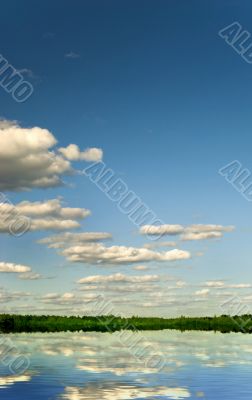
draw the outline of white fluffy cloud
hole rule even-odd
[[[81,160],[89,162],[97,162],[101,161],[103,156],[103,152],[102,149],[98,148],[89,148],[83,151],[82,152],[76,144],[71,144],[65,148],[59,148],[59,152],[68,160],[73,161],[77,161]]]
[[[143,225],[140,229],[140,233],[144,235],[154,235],[152,236],[159,235],[157,236],[164,235],[177,235],[183,232],[184,231],[184,227],[180,225],[175,225],[166,224],[157,226],[153,225]]]
[[[157,275],[145,275],[141,276],[127,275],[120,273],[115,273],[117,274],[107,275],[99,275],[89,276],[85,278],[80,279],[77,283],[84,284],[94,284],[107,283],[141,283],[156,282],[160,280],[160,277]]]
[[[55,147],[58,141],[49,130],[38,127],[24,128],[14,121],[0,120],[0,190],[12,190],[17,191],[35,188],[45,188],[58,186],[62,184],[62,177],[73,173],[73,169],[69,160],[74,159],[68,157],[71,150],[67,150],[64,156],[64,148],[59,152]],[[102,158],[102,151],[99,149],[89,149],[80,153],[84,161],[91,161]]]
[[[151,225],[145,225],[140,228],[140,233],[144,235],[151,235],[155,236],[166,235],[180,235],[180,239],[184,241],[199,240],[214,239],[222,237],[224,232],[230,232],[234,230],[234,226],[226,226],[210,224],[205,225],[201,224],[196,224],[186,227],[179,225],[173,225],[166,224],[157,226]]]
[[[228,284],[223,281],[206,281],[208,282],[204,283],[204,286],[216,289],[247,289],[252,287],[252,285],[248,283],[230,284]]]
[[[192,225],[187,228],[186,227],[186,231],[194,233],[207,232],[230,232],[234,230],[234,226],[226,226],[210,224],[205,225],[201,224],[196,224]]]
[[[67,261],[97,264],[127,264],[143,262],[154,261],[162,262],[163,261],[172,261],[186,259],[190,259],[190,253],[186,251],[175,249],[169,251],[157,252],[144,248],[138,248],[122,246],[116,246],[106,247],[102,244],[98,243],[91,243],[80,246],[73,246],[65,249],[62,253],[67,259]]]
[[[31,270],[31,268],[27,266],[5,262],[0,262],[0,272],[15,273],[23,273],[30,272]]]
[[[0,204],[0,233],[9,233],[11,228],[23,218],[29,219],[29,231],[50,230],[64,230],[78,228],[80,225],[79,220],[83,219],[91,214],[90,210],[82,208],[78,208],[62,207],[62,200],[58,199],[54,199],[42,202],[34,202],[24,201],[15,205],[4,202]]]
[[[225,286],[225,283],[222,281],[208,281],[203,285],[205,286],[215,288],[221,288]]]
[[[185,228],[183,233],[181,236],[181,240],[186,241],[196,240],[217,239],[222,237],[224,232],[231,232],[235,229],[234,228],[233,226],[226,226],[209,224],[207,225],[197,224],[199,225],[192,225],[188,227]]]
[[[36,218],[40,217],[42,218],[49,217],[66,219],[70,218],[77,219],[81,219],[86,217],[90,215],[90,211],[86,209],[80,208],[76,208],[62,207],[62,201],[59,199],[53,199],[43,202],[39,201],[35,202],[24,201],[15,205],[16,211],[23,215]]]
[[[216,232],[212,231],[214,232],[197,232],[199,233],[188,232],[184,234],[181,235],[181,240],[186,241],[202,240],[211,239],[217,239],[222,237],[223,236],[221,232]]]
[[[84,243],[90,242],[94,242],[106,240],[112,238],[112,234],[105,232],[86,232],[76,233],[64,232],[66,233],[56,235],[49,237],[44,238],[38,241],[38,243],[42,244],[46,244],[49,248],[63,248],[70,244],[73,245],[80,245]]]
[[[148,267],[144,265],[138,265],[134,267],[134,270],[139,271],[149,270],[148,269]]]
[[[208,296],[208,295],[210,291],[209,289],[202,289],[195,292],[196,297],[197,296],[204,296],[202,297]]]
[[[73,305],[77,304],[88,303],[97,300],[97,299],[99,295],[94,293],[86,293],[81,295],[77,295],[73,293],[69,292],[67,292],[63,294],[53,293],[49,293],[45,295],[40,300],[44,303],[50,303],[60,305],[72,304]]]

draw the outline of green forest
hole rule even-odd
[[[113,332],[119,330],[151,330],[174,329],[182,331],[190,330],[211,331],[218,331],[224,333],[235,332],[252,333],[252,315],[234,316],[225,315],[212,317],[187,317],[183,316],[176,318],[140,317],[135,316],[128,318],[124,318],[112,315],[100,316],[66,316],[44,315],[29,315],[7,314],[0,314],[0,330],[2,333],[23,332],[48,332],[71,331],[90,331]]]

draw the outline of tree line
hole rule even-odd
[[[125,318],[111,315],[101,316],[68,316],[46,315],[30,315],[8,314],[0,314],[0,331],[4,333],[17,332],[48,332],[71,331],[89,331],[112,332],[119,330],[151,330],[174,329],[182,331],[190,330],[211,331],[218,331],[224,333],[235,332],[252,333],[252,315],[234,316],[225,315],[210,317],[189,317],[181,316],[177,318],[141,317],[136,316]]]

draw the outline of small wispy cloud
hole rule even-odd
[[[38,273],[29,272],[19,275],[19,279],[26,280],[34,280],[43,279],[43,276],[40,274]]]
[[[75,59],[80,58],[80,54],[79,54],[75,52],[71,51],[67,53],[63,56],[66,58]]]
[[[24,75],[29,78],[32,79],[36,78],[36,77],[31,69],[25,68],[23,68],[16,71],[18,72],[22,75]]]

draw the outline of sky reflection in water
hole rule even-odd
[[[131,355],[129,350],[120,344],[116,334],[98,333],[17,334],[9,335],[20,353],[27,355],[31,361],[30,370],[19,376],[12,376],[6,367],[0,365],[0,398],[8,400],[50,399],[67,400],[93,400],[168,399],[230,399],[240,400],[252,398],[252,385],[251,381],[252,363],[252,337],[248,335],[193,332],[181,333],[176,331],[142,332],[142,342],[151,344],[154,354],[164,354],[166,361],[164,368],[160,371],[141,362]]]

